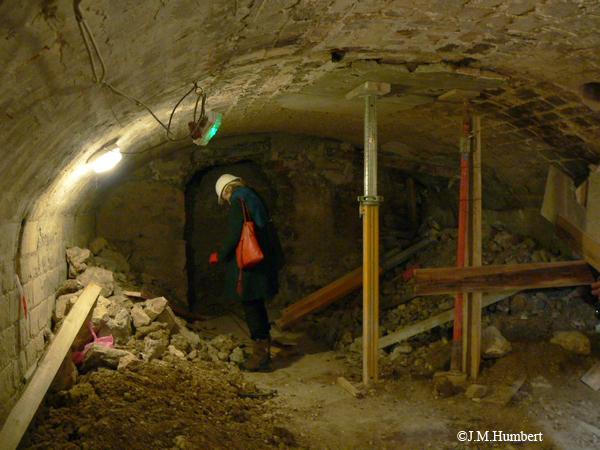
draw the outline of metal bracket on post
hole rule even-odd
[[[365,206],[373,205],[375,206],[379,206],[384,200],[385,199],[381,196],[361,196],[357,197],[358,202],[359,200],[360,206],[360,212],[359,216],[362,217],[365,213]]]

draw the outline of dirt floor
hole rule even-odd
[[[506,356],[497,360],[484,361],[478,383],[488,388],[487,396],[473,401],[465,396],[465,386],[438,391],[432,373],[413,361],[404,368],[384,365],[380,368],[381,380],[369,388],[362,386],[360,365],[350,364],[346,354],[331,350],[300,333],[274,333],[275,341],[286,344],[273,345],[273,371],[269,373],[241,373],[234,364],[172,358],[167,361],[156,360],[133,371],[103,369],[81,376],[74,388],[47,397],[18,448],[51,449],[221,449],[299,448],[314,449],[453,449],[522,448],[545,449],[587,449],[600,447],[600,391],[595,391],[580,381],[581,376],[599,359],[599,341],[592,341],[593,354],[588,356],[574,354],[546,341],[513,342],[513,350]],[[415,354],[428,361],[447,358],[447,345],[442,341]],[[242,324],[232,316],[216,320],[217,330],[243,337]],[[495,432],[538,435],[537,442],[503,442]],[[340,376],[349,380],[365,396],[357,399],[337,383]],[[520,389],[511,397],[510,386],[525,377]],[[463,430],[471,441],[461,442],[457,436]]]

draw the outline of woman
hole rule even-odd
[[[217,181],[215,186],[219,204],[228,202],[231,206],[226,237],[217,253],[213,253],[210,258],[210,264],[221,263],[226,264],[224,296],[228,299],[240,299],[254,346],[253,355],[239,368],[249,371],[270,371],[270,328],[265,301],[278,293],[279,287],[277,273],[283,264],[281,247],[272,223],[265,203],[255,190],[246,187],[241,178],[230,174],[224,174]],[[236,251],[241,235],[244,220],[242,200],[248,209],[252,220],[255,224],[256,236],[265,258],[253,267],[241,270],[241,294],[239,293],[238,282],[240,275],[240,269],[237,264]]]

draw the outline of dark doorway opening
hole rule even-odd
[[[229,210],[229,204],[219,205],[215,188],[216,181],[222,174],[229,173],[240,177],[251,186],[258,190],[269,205],[273,205],[276,194],[261,166],[251,161],[244,161],[230,165],[212,166],[197,172],[187,184],[185,194],[185,204],[186,222],[184,232],[186,247],[189,309],[194,313],[208,315],[218,315],[227,314],[233,311],[241,311],[240,305],[230,303],[222,297],[224,278],[224,267],[220,265],[209,265],[209,258],[211,253],[217,252],[226,233]]]

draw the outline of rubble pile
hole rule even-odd
[[[42,405],[21,444],[21,448],[83,448],[96,449],[123,448],[122,437],[126,435],[135,448],[286,448],[295,444],[293,435],[286,429],[274,423],[271,402],[252,382],[245,381],[236,363],[245,361],[244,344],[228,334],[205,339],[187,327],[187,323],[176,315],[165,297],[140,298],[140,291],[148,289],[132,283],[125,258],[100,238],[89,244],[90,249],[68,248],[69,277],[58,290],[52,321],[55,333],[87,284],[93,281],[103,289],[56,376]],[[76,355],[82,355],[75,365]]]
[[[482,327],[490,327],[485,334],[490,340],[490,354],[483,356],[492,358],[510,351],[510,340],[518,340],[523,338],[551,340],[553,332],[573,329],[581,331],[593,329],[598,320],[593,315],[593,309],[588,302],[586,287],[522,291],[484,309]],[[440,233],[438,242],[396,268],[384,274],[380,279],[380,337],[396,332],[408,326],[437,315],[454,307],[454,295],[414,296],[414,280],[404,280],[403,272],[416,264],[421,268],[455,267],[457,229],[445,229]],[[315,338],[324,341],[343,354],[351,366],[358,367],[362,364],[362,292],[358,291],[334,304],[322,312],[307,318],[302,326]],[[380,351],[380,361],[383,367],[406,372],[408,367],[422,374],[432,373],[448,365],[452,323],[447,323]],[[519,264],[541,262],[553,262],[570,259],[557,251],[544,248],[531,238],[510,233],[503,229],[487,226],[483,230],[483,265]]]
[[[150,362],[155,359],[171,361],[177,358],[202,361],[239,363],[244,361],[243,343],[228,335],[215,337],[211,339],[203,339],[195,332],[188,329],[187,323],[176,315],[165,297],[141,298],[141,291],[148,291],[147,287],[141,287],[131,282],[131,278],[127,272],[129,266],[123,255],[109,248],[107,242],[100,237],[89,244],[90,249],[72,247],[67,250],[70,278],[58,290],[53,317],[53,326],[56,331],[87,284],[93,282],[103,288],[88,318],[92,328],[98,338],[113,336],[114,348],[97,344],[92,345],[86,353],[79,369],[84,373],[98,367],[106,367],[114,369],[136,366]],[[92,342],[93,337],[88,327],[83,326],[73,344],[73,350],[82,350],[86,344]]]

